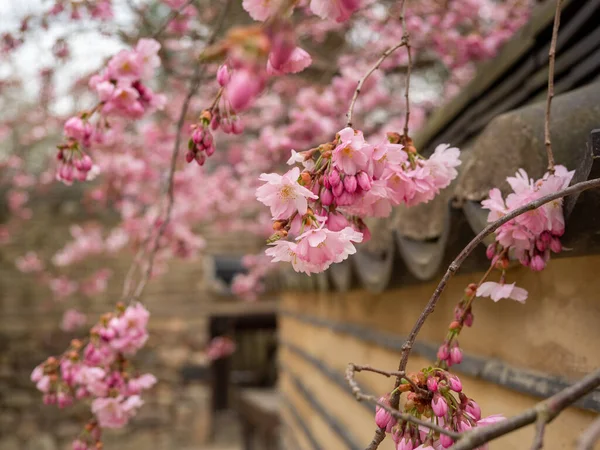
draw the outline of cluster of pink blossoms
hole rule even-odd
[[[153,39],[141,39],[133,50],[123,50],[110,59],[106,69],[99,75],[92,76],[88,85],[98,94],[99,102],[93,110],[70,118],[65,122],[64,131],[66,142],[58,146],[57,158],[59,162],[56,174],[57,179],[69,185],[75,180],[82,181],[93,179],[99,172],[98,166],[93,165],[92,158],[84,151],[94,144],[101,144],[106,141],[105,130],[108,126],[108,117],[117,116],[132,119],[139,119],[148,113],[164,107],[166,100],[165,95],[155,94],[145,83],[160,65],[158,54],[161,45]],[[96,125],[92,125],[90,119],[97,112],[101,117]]]
[[[352,14],[361,6],[361,0],[310,0],[309,4],[309,8],[312,13],[323,19],[335,20],[337,22],[343,22],[349,19]],[[260,21],[265,21],[275,14],[281,9],[283,2],[279,1],[249,0],[243,0],[243,6],[253,19]]]
[[[401,393],[408,392],[404,406],[404,412],[422,420],[430,421],[434,424],[454,432],[462,433],[477,427],[489,425],[505,419],[500,415],[494,415],[482,418],[480,408],[477,403],[462,392],[462,383],[458,377],[444,370],[437,368],[426,368],[416,374],[411,375],[411,384],[405,382],[398,387]],[[398,422],[389,412],[378,406],[376,410],[375,421],[378,427],[391,434],[396,446],[396,450],[438,450],[451,447],[454,443],[453,439],[446,435],[423,426],[416,425],[409,422]],[[389,406],[389,394],[380,398],[380,402]],[[487,445],[479,448],[485,450]]]
[[[236,349],[236,345],[234,341],[230,338],[226,336],[219,336],[212,339],[207,347],[205,351],[207,358],[211,360],[215,360],[225,358],[234,353]]]
[[[142,391],[151,388],[156,382],[156,378],[150,374],[137,375],[132,371],[128,359],[144,346],[148,338],[147,326],[149,313],[140,303],[126,307],[120,304],[115,313],[105,314],[91,330],[88,343],[77,340],[72,341],[69,349],[59,358],[51,357],[34,369],[30,378],[44,395],[44,403],[48,405],[57,405],[60,409],[70,406],[77,400],[91,399],[91,412],[95,415],[72,445],[75,450],[85,450],[100,447],[102,428],[120,428],[126,425],[143,403],[140,395]],[[81,324],[81,317],[73,317],[72,320]]]
[[[113,18],[112,0],[89,0],[76,2],[69,0],[55,0],[54,4],[47,14],[52,15],[58,15],[64,12],[68,12],[71,20],[78,20],[83,18],[85,11],[90,17],[101,20],[108,20]]]
[[[192,125],[192,135],[189,141],[189,148],[185,160],[189,163],[195,160],[199,165],[203,165],[207,158],[214,153],[215,148],[211,131],[219,129],[228,134],[241,134],[245,128],[239,114],[252,107],[265,86],[269,77],[301,72],[313,62],[311,56],[296,44],[296,37],[290,24],[282,21],[274,21],[274,23],[264,27],[254,26],[232,29],[222,43],[206,51],[204,57],[208,59],[215,57],[224,58],[226,62],[219,67],[215,78],[220,87],[211,107],[202,112],[199,123]]]
[[[333,263],[341,262],[356,251],[354,244],[370,238],[370,233],[363,220],[366,217],[383,217],[389,215],[394,205],[405,204],[410,206],[431,200],[457,176],[456,166],[460,164],[458,149],[443,145],[438,146],[430,159],[419,156],[410,139],[404,139],[406,145],[399,144],[401,137],[394,133],[388,134],[388,139],[375,146],[366,142],[362,133],[351,128],[345,128],[338,133],[334,141],[301,153],[293,151],[288,164],[302,163],[303,172],[296,166],[282,176],[277,174],[262,174],[259,179],[267,183],[257,189],[257,199],[271,209],[275,233],[270,239],[271,247],[265,253],[273,257],[273,261],[290,261],[295,270],[309,274],[324,271]],[[295,237],[295,242],[282,239],[291,235]]]
[[[551,251],[558,254],[562,249],[560,238],[565,232],[565,224],[561,198],[548,203],[537,209],[527,212],[504,224],[496,231],[496,243],[489,246],[487,250],[488,257],[492,259],[506,249],[512,251],[522,264],[536,271],[542,271],[550,257]],[[482,202],[483,207],[490,210],[488,217],[488,222],[493,222],[515,209],[544,196],[560,191],[568,186],[575,172],[569,171],[563,166],[557,165],[553,173],[547,173],[540,179],[535,181],[529,178],[526,172],[521,168],[514,177],[506,178],[513,191],[504,199],[499,189],[495,188],[490,191],[488,199]]]

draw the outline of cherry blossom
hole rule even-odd
[[[527,298],[528,294],[525,289],[515,286],[515,283],[510,284],[506,284],[491,282],[484,282],[477,290],[476,295],[479,297],[490,297],[495,302],[496,302],[503,298],[512,299],[522,303],[524,303]]]

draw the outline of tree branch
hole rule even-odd
[[[460,253],[450,265],[440,281],[433,294],[412,329],[405,343],[402,348],[402,352],[398,370],[400,372],[405,371],[409,356],[416,337],[428,316],[434,311],[436,305],[450,278],[455,274],[466,259],[472,252],[483,240],[487,236],[496,231],[499,227],[513,219],[529,211],[536,209],[545,204],[557,199],[593,188],[600,187],[600,178],[578,183],[560,191],[542,197],[518,208],[510,212],[498,220],[486,226]]]
[[[359,401],[367,401],[375,404],[386,411],[391,415],[398,420],[412,423],[435,431],[442,434],[449,436],[455,440],[459,438],[460,434],[450,430],[448,430],[434,423],[421,420],[410,414],[405,414],[381,402],[375,396],[364,394],[360,388],[353,375],[362,367],[350,363],[347,368],[346,373],[346,379],[355,397]],[[380,371],[376,373],[381,373],[384,371]],[[378,447],[370,447],[374,449]]]
[[[206,65],[196,64],[194,70],[188,91],[181,108],[177,125],[175,141],[172,154],[167,186],[167,205],[165,214],[154,239],[148,258],[147,267],[133,294],[131,301],[139,299],[152,273],[156,254],[160,245],[160,240],[164,233],[171,219],[171,215],[175,200],[174,195],[174,179],[181,141],[182,130],[191,100],[197,90],[206,70]],[[232,0],[228,0],[221,11],[220,15],[216,22],[215,26],[206,44],[208,46],[214,43],[223,23]]]
[[[545,144],[548,162],[548,171],[553,174],[555,163],[552,148],[550,130],[550,123],[551,103],[554,96],[554,83],[555,61],[556,47],[558,34],[558,30],[560,25],[561,9],[562,0],[557,0],[556,9],[554,20],[551,43],[549,51],[549,60],[548,83],[547,98],[546,105],[544,126]]]
[[[595,444],[600,438],[600,417],[596,418],[590,426],[583,432],[578,440],[578,450],[593,450]]]
[[[405,106],[406,110],[405,121],[403,132],[404,137],[408,138],[409,125],[410,113],[410,102],[409,98],[410,82],[412,67],[412,57],[410,41],[410,35],[407,28],[406,24],[405,11],[405,7],[408,0],[403,0],[401,11],[401,17],[400,17],[403,33],[403,40],[406,44],[406,47],[408,59],[406,70],[405,99]]]
[[[406,43],[403,37],[401,42],[398,44],[385,50],[381,56],[377,61],[365,74],[359,81],[356,89],[353,96],[347,113],[347,127],[352,127],[352,120],[354,107],[357,99],[361,91],[363,86],[366,81],[374,71],[378,69],[386,58],[399,48],[406,45]]]
[[[492,440],[533,423],[537,421],[545,425],[551,421],[563,410],[599,386],[600,386],[600,369],[590,374],[589,374],[578,382],[568,387],[546,400],[537,404],[532,408],[516,416],[501,422],[486,426],[477,428],[464,434],[462,438],[450,449],[453,450],[472,450]],[[540,435],[539,431],[543,426],[539,425],[537,434]]]

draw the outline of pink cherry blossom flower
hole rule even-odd
[[[125,399],[121,396],[110,398],[96,398],[92,403],[91,409],[98,421],[99,426],[103,428],[121,428],[127,424],[129,420],[143,403],[139,396],[134,395]]]
[[[433,397],[431,404],[434,414],[438,417],[443,417],[447,415],[448,409],[448,405],[446,401],[442,395],[438,392],[436,392]]]
[[[360,0],[310,0],[310,8],[313,13],[323,19],[327,19],[334,20],[338,22],[343,22],[349,19],[353,12],[357,10],[360,6]]]
[[[19,270],[24,273],[33,273],[42,271],[44,269],[44,265],[36,253],[30,251],[23,256],[16,259],[16,265]]]
[[[70,332],[82,327],[86,324],[87,320],[86,315],[74,309],[69,309],[64,312],[63,317],[61,323],[61,328],[63,331]]]
[[[270,75],[280,75],[294,73],[299,73],[312,64],[312,59],[308,52],[297,46],[292,52],[287,61],[277,68],[273,67],[270,59],[267,64],[267,73]]]
[[[206,353],[207,357],[211,360],[215,360],[227,357],[228,356],[235,352],[236,346],[234,341],[228,337],[224,336],[219,336],[212,339],[207,348]]]
[[[333,151],[332,161],[337,168],[348,175],[354,175],[359,171],[364,171],[368,170],[369,162],[373,152],[373,147],[366,143],[363,135],[361,131],[356,132],[351,128],[348,127],[338,132],[340,142]]]
[[[362,241],[363,235],[350,227],[347,227],[338,232],[334,232],[321,225],[319,228],[310,230],[299,236],[297,240],[296,254],[298,258],[306,262],[311,272],[321,272],[325,270],[333,263],[338,263],[346,259],[350,255],[356,253],[356,249],[352,242],[358,243]]]
[[[436,148],[431,156],[426,160],[425,165],[429,170],[433,176],[434,184],[437,189],[444,189],[457,177],[458,173],[455,167],[459,166],[461,162],[459,158],[460,154],[460,150],[447,144],[439,144]]]
[[[524,303],[529,293],[524,289],[515,286],[515,283],[509,284],[502,284],[494,282],[484,282],[478,287],[476,294],[479,297],[490,297],[495,303],[501,299],[506,298],[515,300],[521,303]]]
[[[141,78],[142,74],[142,67],[140,59],[136,53],[128,50],[122,50],[110,60],[108,64],[108,73],[111,79],[134,81]]]
[[[136,378],[130,379],[127,384],[127,387],[129,395],[135,395],[140,393],[141,391],[146,390],[152,388],[156,384],[157,380],[155,376],[151,374],[147,373],[140,376]]]
[[[259,179],[267,183],[256,190],[256,196],[259,201],[270,207],[273,218],[278,220],[283,219],[287,219],[293,215],[296,211],[302,215],[306,214],[308,205],[307,199],[317,199],[318,197],[309,190],[299,184],[297,180],[300,174],[300,169],[296,166],[282,176],[275,174],[261,174]]]
[[[243,7],[249,14],[254,20],[260,21],[264,21],[270,17],[280,6],[280,2],[276,0],[243,0],[242,5]]]
[[[105,380],[106,375],[106,371],[99,367],[94,367],[83,365],[81,367],[74,377],[74,381],[86,389],[86,391],[91,393],[96,396],[102,397],[107,395],[109,388]]]

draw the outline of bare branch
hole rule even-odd
[[[347,114],[347,126],[352,128],[352,119],[354,107],[357,99],[361,91],[363,86],[366,81],[375,70],[377,70],[386,58],[399,48],[407,44],[406,43],[403,36],[402,41],[398,44],[385,50],[381,56],[377,61],[367,72],[359,81],[350,104]]]
[[[374,437],[370,444],[367,446],[365,450],[376,450],[384,439],[385,439],[386,435],[385,431],[379,428],[378,428],[375,433]]]
[[[166,212],[154,238],[151,250],[148,254],[146,269],[133,294],[131,301],[139,299],[152,273],[156,254],[160,245],[160,240],[164,233],[171,219],[171,215],[175,200],[174,195],[174,177],[180,149],[182,130],[185,120],[191,99],[198,89],[200,83],[206,70],[206,65],[201,64],[195,66],[189,89],[182,105],[178,121],[174,146],[172,154],[167,186],[167,201]],[[224,6],[206,45],[211,45],[215,40],[221,28],[232,0],[228,0]]]
[[[568,387],[546,400],[537,404],[532,408],[518,415],[503,421],[483,427],[477,428],[464,434],[462,438],[450,449],[452,450],[472,450],[494,439],[531,424],[537,421],[539,423],[543,422],[544,426],[551,421],[563,410],[599,386],[600,386],[600,369],[590,374],[589,374],[578,382]],[[538,427],[538,435],[540,434],[541,424]]]
[[[178,9],[171,11],[165,20],[154,33],[152,37],[155,39],[166,29],[170,22],[179,16],[186,8],[192,4],[196,0],[189,0],[185,4]]]
[[[364,394],[360,388],[354,377],[355,372],[357,372],[357,367],[362,367],[350,363],[347,368],[346,373],[346,378],[354,396],[359,401],[367,401],[375,404],[386,411],[391,415],[398,420],[413,423],[417,425],[422,426],[435,431],[439,433],[447,435],[454,439],[458,439],[460,434],[450,430],[441,427],[434,423],[421,420],[410,414],[405,414],[381,402],[375,396]]]
[[[543,444],[546,422],[543,418],[543,416],[539,416],[536,422],[536,432],[533,444],[532,445],[531,450],[540,450],[543,448]]]
[[[408,0],[403,0],[401,11],[401,17],[400,17],[403,33],[403,40],[406,45],[408,60],[406,70],[405,99],[405,109],[406,107],[405,122],[403,132],[404,137],[408,138],[410,111],[410,102],[409,98],[410,82],[412,67],[412,57],[410,41],[410,35],[406,23],[405,7]]]
[[[592,422],[592,423],[581,435],[578,441],[578,450],[593,450],[595,444],[600,438],[600,416]]]
[[[408,384],[412,387],[415,392],[422,396],[427,396],[430,394],[425,390],[420,387],[411,379],[403,372],[394,371],[390,372],[368,366],[353,365],[354,367],[354,371],[357,372],[366,371],[376,373],[388,377],[396,377],[402,380],[406,380]]]
[[[548,83],[547,97],[546,106],[544,126],[545,144],[548,161],[548,171],[553,174],[555,163],[552,148],[550,132],[550,123],[551,103],[554,96],[554,83],[555,61],[556,47],[558,34],[558,30],[560,25],[561,9],[562,0],[557,0],[551,43],[549,51],[549,60]]]

